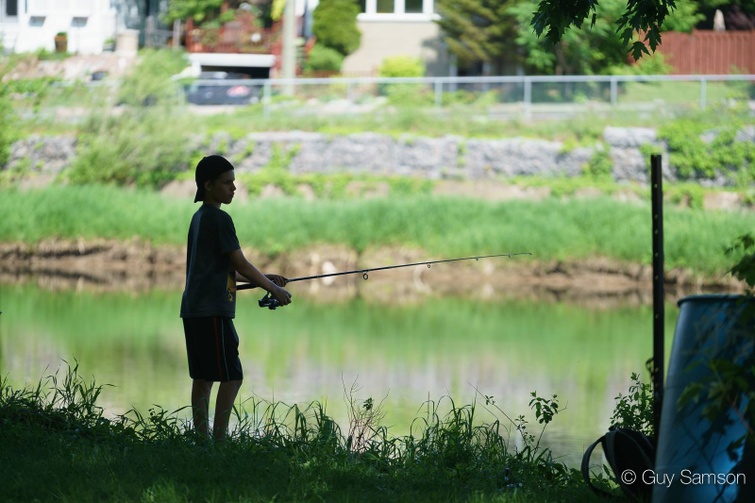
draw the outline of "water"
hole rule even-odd
[[[295,305],[272,311],[257,308],[257,293],[240,293],[236,321],[245,376],[240,398],[296,404],[323,403],[327,412],[346,428],[347,395],[360,405],[367,397],[382,403],[388,430],[396,436],[408,434],[412,420],[425,414],[428,400],[458,407],[476,402],[481,421],[497,418],[510,427],[507,419],[525,415],[530,422],[529,432],[539,434],[541,429],[528,405],[533,391],[545,398],[557,394],[562,410],[545,432],[542,443],[570,465],[577,465],[586,447],[608,427],[617,394],[627,392],[632,371],[641,373],[646,381],[645,361],[652,356],[652,309],[649,305],[598,307],[582,302],[504,298],[481,299],[421,296],[406,302],[390,302],[351,295],[327,302],[316,296],[297,295]],[[76,361],[81,375],[105,386],[99,403],[110,417],[135,408],[144,413],[155,404],[172,411],[188,405],[190,388],[181,323],[178,314],[180,291],[106,292],[43,289],[27,282],[19,285],[0,285],[0,372],[13,386],[36,385],[40,379]],[[668,350],[677,308],[669,305],[666,312]],[[485,396],[492,397],[496,407],[485,406]],[[188,418],[185,408],[177,414]]]

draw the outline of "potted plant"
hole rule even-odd
[[[55,51],[58,53],[63,53],[67,52],[67,33],[62,31],[56,34],[54,39],[55,43]]]

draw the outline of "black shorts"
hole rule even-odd
[[[231,318],[219,316],[215,317],[203,317],[183,318],[189,369],[189,373],[192,379],[223,382],[243,379],[243,373],[238,350],[239,340]]]

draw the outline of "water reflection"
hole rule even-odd
[[[524,413],[532,422],[531,432],[540,432],[528,407],[532,390],[545,397],[557,394],[565,410],[556,417],[543,442],[574,465],[588,444],[607,428],[616,395],[627,392],[631,372],[644,372],[644,362],[652,355],[652,309],[647,305],[617,305],[596,309],[582,303],[497,297],[479,298],[426,295],[395,303],[396,293],[388,290],[373,298],[357,295],[333,295],[333,301],[301,292],[292,306],[274,311],[259,309],[254,291],[240,295],[236,323],[241,340],[241,357],[246,377],[239,397],[294,404],[321,401],[336,420],[346,421],[345,391],[354,388],[358,403],[370,397],[378,402],[384,399],[385,423],[395,435],[407,435],[412,419],[425,413],[427,400],[443,403],[448,396],[459,406],[478,402],[478,411],[486,418],[481,395],[493,396],[496,405],[512,418]],[[174,287],[146,292],[51,290],[28,283],[0,286],[0,371],[16,386],[31,384],[76,359],[81,374],[107,385],[100,403],[109,414],[120,414],[133,407],[144,411],[156,404],[173,411],[189,404],[189,383],[181,324],[177,314],[181,291]],[[669,306],[666,317],[668,338],[672,335],[677,309]],[[389,288],[376,282],[370,288]]]

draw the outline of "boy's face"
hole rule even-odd
[[[231,204],[236,189],[235,182],[235,174],[234,170],[230,170],[223,173],[214,180],[205,182],[205,191],[204,204],[212,204],[219,207],[222,204]]]

